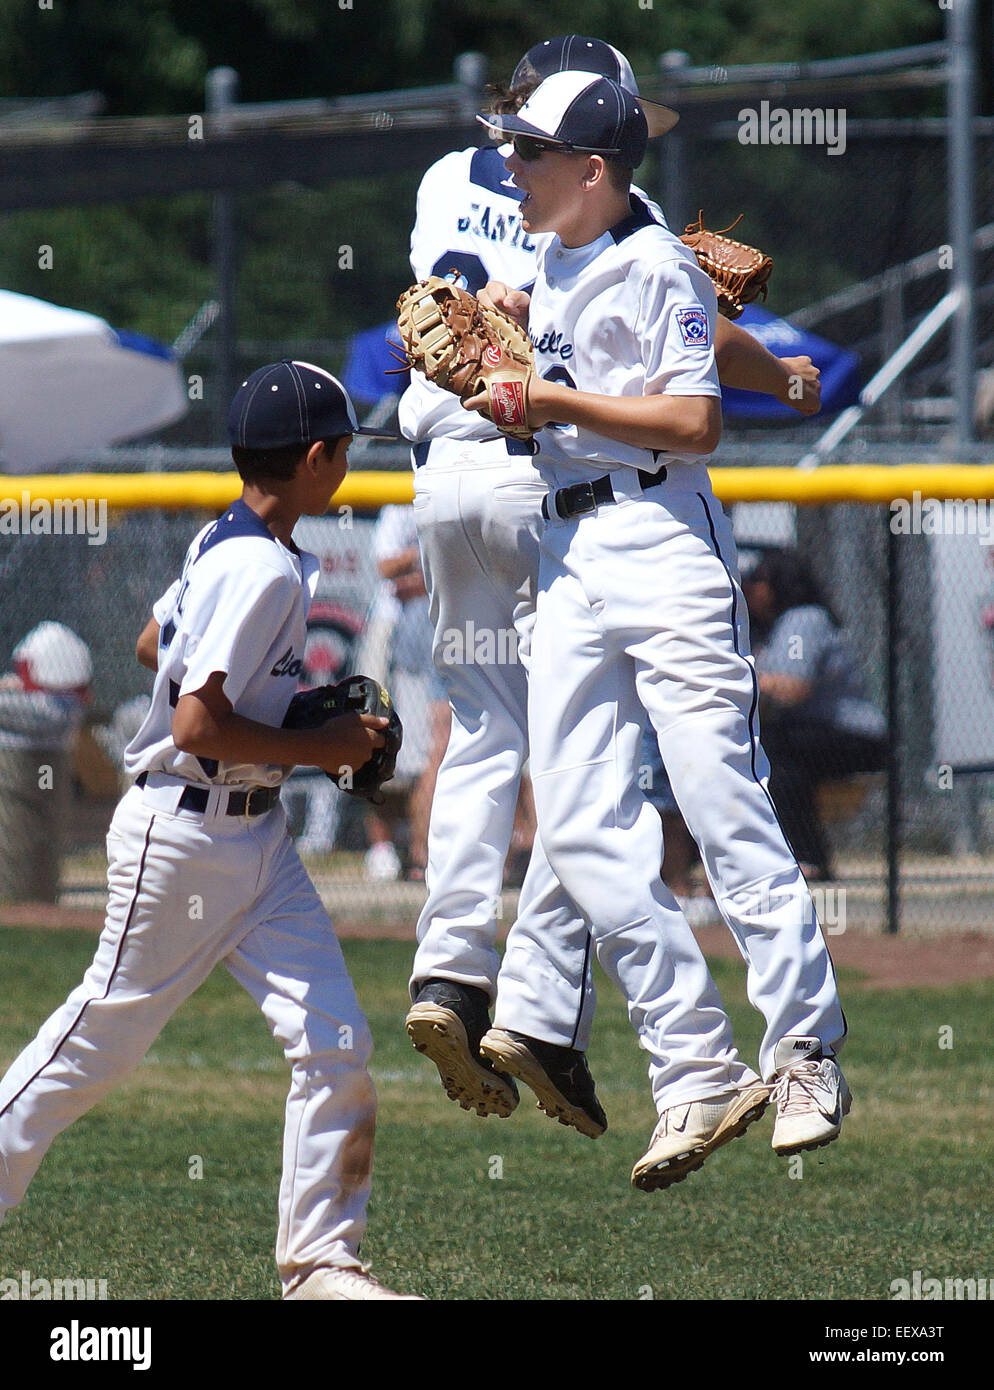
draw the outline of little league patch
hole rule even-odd
[[[709,332],[707,314],[703,307],[698,308],[685,308],[677,311],[676,316],[680,330],[683,344],[688,347],[696,346],[707,347],[709,343]]]

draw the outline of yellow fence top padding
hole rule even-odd
[[[887,504],[898,498],[929,497],[939,499],[994,498],[994,467],[983,465],[881,465],[826,466],[811,472],[782,467],[758,468],[712,468],[714,490],[721,502],[780,501],[811,505],[847,502]],[[234,472],[173,472],[128,474],[50,474],[26,476],[0,475],[0,505],[13,499],[21,506],[36,500],[77,499],[105,499],[109,507],[144,509],[158,508],[223,510],[241,491],[240,479]],[[358,471],[349,474],[333,500],[332,509],[342,506],[374,510],[384,505],[409,503],[413,495],[413,473]]]

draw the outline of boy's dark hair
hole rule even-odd
[[[500,83],[487,85],[488,108],[492,114],[503,115],[515,115],[540,84],[541,79],[537,78],[532,82],[510,86]]]
[[[606,157],[605,161],[607,177],[613,189],[618,192],[627,193],[631,186],[634,176],[634,169],[614,158]]]
[[[298,466],[314,443],[320,441],[312,441],[305,444],[296,444],[268,449],[255,449],[232,445],[231,451],[233,462],[243,482],[254,483],[266,480],[277,481],[291,481]],[[329,454],[333,453],[338,442],[338,438],[321,440]]]

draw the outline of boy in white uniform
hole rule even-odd
[[[497,995],[495,1026],[504,1034],[504,1067],[533,1088],[546,1112],[593,1138],[606,1127],[585,1059],[595,1000],[590,973],[591,940],[578,909],[555,878],[537,840],[503,959],[499,995],[496,932],[503,869],[527,744],[527,678],[545,486],[533,446],[498,435],[489,421],[462,410],[458,399],[414,374],[400,405],[400,427],[415,443],[415,513],[436,633],[436,659],[454,710],[449,745],[436,782],[429,839],[428,896],[419,921],[408,1030],[416,1045],[437,1064],[447,1093],[468,1109],[507,1116],[518,1103],[513,1081],[478,1053],[490,1023],[489,1005]],[[536,272],[536,251],[550,234],[530,234],[522,225],[519,190],[505,167],[503,153],[493,146],[447,154],[426,172],[419,191],[410,262],[417,278],[454,273],[472,294],[493,278],[518,288],[532,285]],[[818,407],[817,371],[807,359],[776,359],[746,333],[721,319],[722,381],[749,389],[773,392],[807,414]],[[637,96],[637,84],[625,55],[601,40],[573,34],[542,41],[527,51],[512,76],[504,109],[513,109],[551,72],[580,69],[610,76]],[[664,134],[677,118],[668,108],[646,103],[650,136]],[[497,655],[485,661],[472,649],[472,634],[493,635]],[[461,637],[470,659],[451,660],[452,636]],[[665,226],[661,209],[644,198],[654,217]],[[545,364],[555,380],[566,364]]]
[[[286,1116],[276,1258],[285,1299],[398,1299],[371,1276],[358,1257],[371,1180],[375,1095],[367,1067],[372,1041],[329,920],[288,836],[278,788],[293,765],[359,769],[382,742],[383,719],[347,714],[309,732],[282,729],[303,657],[306,619],[317,576],[317,559],[295,547],[291,534],[300,514],[322,514],[347,471],[347,448],[358,429],[352,404],[334,376],[310,364],[282,361],[254,372],[236,393],[228,419],[233,457],[244,482],[243,497],[193,539],[180,577],[157,603],[136,647],[139,661],[157,672],[149,714],[125,753],[126,770],[136,779],[116,810],[108,836],[109,908],[96,956],[82,983],[17,1058],[0,1085],[0,1216],[19,1203],[53,1139],[136,1067],[173,1012],[221,961],[257,1002],[293,1069]]]
[[[525,196],[521,208],[525,230],[557,233],[542,249],[533,296],[493,284],[489,298],[528,321],[538,372],[529,385],[528,422],[543,430],[538,463],[549,486],[530,674],[529,731],[539,833],[550,866],[586,917],[602,963],[628,1000],[630,1016],[645,1049],[660,1123],[631,1177],[644,1190],[677,1182],[761,1114],[771,1086],[778,1104],[773,1148],[787,1154],[835,1139],[850,1099],[834,1055],[846,1032],[832,967],[804,882],[777,822],[767,789],[768,765],[758,741],[756,682],[730,528],[712,493],[704,460],[721,438],[720,394],[713,350],[716,310],[714,290],[691,253],[630,194],[631,173],[644,156],[648,128],[638,100],[609,78],[564,71],[546,78],[516,115],[478,118],[515,147],[506,167]],[[761,1056],[765,1085],[738,1059],[727,1018],[692,934],[665,885],[644,870],[661,859],[660,821],[635,785],[636,750],[646,712],[652,721],[682,814],[701,846],[708,877],[748,964],[750,997],[767,1019]],[[484,1038],[481,1050],[497,1063],[501,1052]]]

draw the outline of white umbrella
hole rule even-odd
[[[80,454],[166,426],[185,414],[189,401],[178,363],[169,347],[139,335],[113,329],[100,317],[0,289],[0,470],[10,472],[47,470]]]

